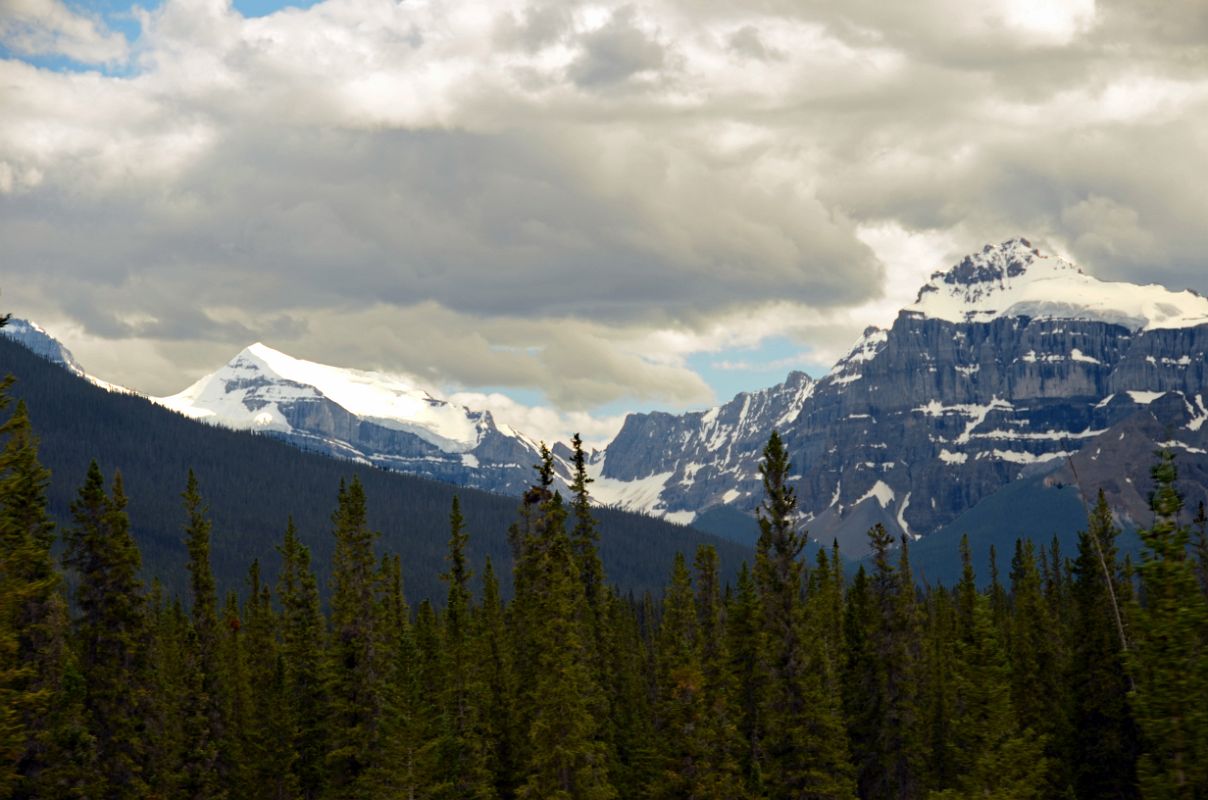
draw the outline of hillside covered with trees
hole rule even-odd
[[[280,568],[248,561],[244,596],[219,592],[211,560],[213,522],[194,473],[175,501],[185,526],[184,594],[144,583],[125,479],[91,464],[74,494],[68,524],[55,526],[48,511],[49,481],[26,404],[8,400],[0,464],[0,797],[345,798],[1200,798],[1208,792],[1208,553],[1203,512],[1187,528],[1169,453],[1155,466],[1154,525],[1144,532],[1140,563],[1118,560],[1111,514],[1101,498],[1072,554],[1020,542],[1006,580],[979,591],[966,543],[963,578],[953,587],[915,585],[906,540],[896,547],[882,527],[870,530],[873,564],[847,581],[834,550],[804,564],[787,452],[774,433],[763,452],[760,534],[753,563],[723,582],[715,546],[673,558],[662,591],[637,597],[617,592],[598,555],[600,534],[580,449],[571,495],[556,492],[547,455],[506,532],[514,594],[504,600],[499,567],[469,565],[479,534],[454,497],[447,510],[441,594],[410,604],[402,588],[416,567],[382,551],[360,475],[340,484],[329,526],[328,603],[321,603],[317,558],[289,523],[278,543]]]
[[[206,498],[213,527],[212,564],[220,590],[243,590],[247,564],[256,559],[274,575],[280,566],[279,544],[288,516],[293,516],[299,540],[312,550],[321,593],[325,596],[333,548],[329,522],[340,480],[358,477],[369,500],[369,525],[381,534],[382,550],[400,555],[408,567],[407,595],[413,602],[442,595],[448,508],[457,493],[468,526],[477,536],[469,558],[479,574],[487,557],[501,565],[510,553],[506,534],[519,500],[304,452],[275,439],[194,422],[135,396],[105,391],[0,336],[0,374],[14,374],[12,397],[26,400],[40,440],[40,457],[54,477],[48,492],[51,517],[61,524],[71,521],[70,506],[94,458],[107,476],[121,470],[129,497],[132,532],[143,554],[144,579],[159,578],[170,593],[185,595],[183,516],[178,498],[192,469]],[[732,578],[752,550],[706,533],[637,514],[598,508],[601,556],[613,580],[625,591],[642,592],[659,588],[676,551],[690,551],[703,542],[717,547],[725,577]],[[505,569],[500,576],[503,596],[510,596],[511,580]]]

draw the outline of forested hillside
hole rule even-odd
[[[174,593],[184,590],[184,518],[179,501],[189,469],[194,470],[213,522],[213,564],[219,587],[243,590],[246,565],[255,558],[273,575],[280,561],[276,548],[290,514],[296,520],[298,539],[313,550],[323,594],[332,551],[331,522],[340,482],[356,476],[365,488],[370,526],[381,533],[381,550],[401,555],[407,575],[406,594],[412,599],[440,596],[449,505],[455,493],[460,496],[467,528],[476,535],[469,559],[478,571],[487,555],[504,567],[509,557],[506,533],[521,499],[504,497],[306,453],[267,437],[231,431],[191,421],[138,397],[107,392],[36,356],[23,347],[0,336],[0,375],[10,373],[18,378],[10,393],[28,401],[33,426],[40,439],[40,456],[54,476],[48,493],[52,517],[62,523],[69,518],[69,506],[93,458],[107,478],[120,468],[126,485],[132,532],[143,554],[146,576],[158,576]],[[616,584],[637,593],[659,586],[676,551],[689,551],[701,542],[717,547],[725,576],[733,576],[750,549],[694,530],[628,512],[599,510],[602,558]],[[510,580],[504,569],[504,593],[510,592]]]
[[[340,485],[331,525],[328,610],[322,609],[314,555],[289,525],[280,538],[281,568],[246,562],[246,599],[219,591],[212,567],[212,519],[193,473],[176,503],[185,525],[187,590],[182,599],[142,582],[126,483],[91,464],[61,527],[48,516],[49,472],[39,463],[38,442],[24,401],[8,412],[0,434],[0,797],[327,798],[740,798],[845,800],[881,798],[1200,798],[1208,788],[1208,544],[1202,507],[1188,527],[1169,451],[1154,466],[1153,527],[1143,531],[1140,564],[1118,559],[1112,515],[1101,493],[1074,554],[1017,543],[1008,576],[979,591],[967,541],[960,544],[964,572],[954,588],[916,586],[905,537],[898,548],[879,524],[868,532],[873,562],[847,581],[836,549],[805,563],[787,451],[773,432],[759,464],[764,491],[755,556],[732,584],[723,582],[713,545],[676,557],[661,592],[636,599],[618,594],[597,553],[598,531],[582,449],[576,450],[570,497],[555,491],[553,461],[548,451],[507,532],[515,594],[506,602],[492,564],[472,570],[466,555],[478,543],[456,498],[447,509],[442,602],[407,603],[400,559],[382,554],[360,477]]]

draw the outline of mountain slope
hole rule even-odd
[[[239,353],[221,368],[176,395],[151,400],[191,418],[238,430],[251,430],[280,438],[302,448],[450,483],[508,494],[519,494],[531,479],[531,466],[540,459],[539,445],[510,427],[497,424],[488,411],[474,411],[436,397],[405,376],[340,368],[297,359],[257,342]]]
[[[731,427],[721,438],[708,437],[707,421],[748,405],[745,394],[714,411],[684,415],[632,415],[602,457],[602,476],[622,482],[662,479],[663,489],[646,499],[648,509],[685,520],[721,504],[750,513],[758,502],[757,464],[762,445],[773,426],[779,429],[791,453],[804,522],[822,542],[836,537],[845,551],[856,556],[865,548],[867,526],[879,522],[897,533],[924,535],[943,527],[1012,481],[1063,467],[1068,455],[1090,447],[1105,448],[1120,426],[1164,433],[1150,437],[1144,458],[1134,446],[1130,460],[1112,461],[1122,487],[1148,485],[1149,450],[1168,441],[1189,469],[1184,487],[1193,502],[1205,496],[1198,465],[1208,450],[1208,403],[1208,300],[1192,293],[1098,281],[1063,261],[1042,254],[1020,238],[987,248],[932,276],[914,305],[902,310],[890,330],[870,328],[824,378],[806,385],[798,375],[758,395],[779,399],[760,410],[758,425]],[[1123,489],[1112,496],[1117,508],[1134,519],[1145,512]],[[690,449],[678,459],[666,457],[667,443],[709,441],[708,451]]]
[[[339,482],[356,474],[366,487],[371,525],[382,533],[378,550],[401,553],[409,598],[442,598],[446,589],[437,576],[444,571],[449,504],[457,492],[471,537],[471,560],[477,575],[489,555],[507,576],[511,557],[505,530],[515,517],[519,500],[302,452],[273,438],[196,423],[133,395],[104,391],[37,356],[12,340],[0,338],[0,374],[13,373],[18,379],[11,393],[28,401],[35,430],[41,440],[41,459],[53,471],[50,497],[54,516],[62,522],[69,518],[69,505],[83,479],[90,459],[96,458],[108,478],[116,468],[123,471],[133,528],[144,557],[144,574],[160,577],[175,592],[185,587],[185,564],[180,497],[188,468],[195,469],[214,522],[213,561],[222,589],[243,589],[245,569],[255,557],[272,577],[279,559],[275,549],[289,515],[295,517],[302,540],[312,548],[324,587],[332,546],[330,519]],[[716,545],[729,575],[751,550],[700,532],[639,515],[601,508],[601,551],[609,577],[626,591],[656,590],[664,584],[676,550],[691,553],[699,542]]]

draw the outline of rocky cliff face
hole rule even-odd
[[[817,383],[797,373],[779,387],[739,397],[718,409],[689,415],[633,415],[602,457],[602,476],[623,480],[648,480],[653,473],[669,474],[650,511],[680,515],[680,519],[721,504],[752,512],[760,500],[757,459],[771,429],[778,428],[791,450],[800,505],[812,534],[824,541],[836,536],[847,553],[862,550],[866,528],[878,521],[895,531],[925,536],[1021,475],[1067,467],[1067,455],[1092,447],[1107,447],[1104,437],[1128,430],[1167,430],[1147,447],[1168,441],[1187,462],[1205,458],[1208,381],[1208,301],[1191,293],[1099,282],[1065,262],[1042,256],[1023,240],[1012,240],[963,260],[948,271],[935,274],[914,306],[903,310],[889,330],[870,328],[847,356]],[[1136,458],[1116,464],[1134,484],[1145,482],[1151,458]],[[1117,502],[1126,513],[1141,513],[1134,498]]]

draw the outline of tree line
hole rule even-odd
[[[157,581],[144,586],[120,472],[106,479],[94,462],[77,494],[70,524],[57,531],[45,507],[48,482],[24,403],[16,403],[0,434],[0,798],[194,798],[198,800],[412,798],[607,800],[611,798],[931,798],[1208,798],[1208,550],[1203,513],[1185,526],[1169,453],[1154,468],[1153,526],[1142,532],[1144,552],[1137,565],[1117,557],[1113,517],[1101,493],[1073,555],[1018,541],[1009,576],[979,591],[965,542],[964,575],[955,587],[916,585],[907,540],[896,542],[879,526],[870,531],[872,564],[847,578],[836,547],[807,564],[786,448],[773,432],[759,465],[765,492],[754,564],[723,584],[713,547],[675,557],[662,597],[621,595],[603,572],[582,447],[575,437],[575,477],[565,498],[557,489],[548,451],[509,531],[514,597],[505,603],[493,563],[473,575],[467,557],[472,540],[456,498],[450,510],[443,603],[407,603],[399,557],[378,554],[364,488],[356,478],[339,486],[331,526],[334,543],[326,605],[309,551],[286,521],[277,576],[248,564],[246,593],[219,595],[210,563],[210,522],[197,478],[189,473],[180,502],[189,587],[185,597],[169,597]]]

